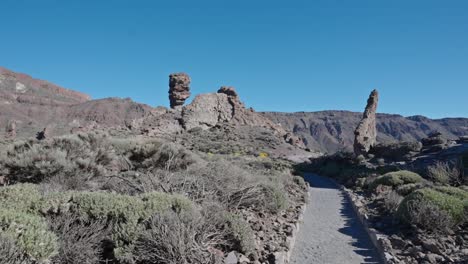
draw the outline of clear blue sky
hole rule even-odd
[[[152,105],[167,105],[168,75],[172,72],[184,71],[192,75],[192,94],[216,91],[222,85],[235,86],[246,104],[258,110],[293,111],[314,111],[332,109],[362,111],[369,92],[376,87],[382,92],[379,112],[397,113],[404,115],[423,114],[431,117],[468,116],[468,0],[391,0],[313,0],[308,1],[240,0],[138,1],[104,0],[2,0],[1,8],[0,65],[21,72],[90,94],[94,98],[117,96],[126,97]]]

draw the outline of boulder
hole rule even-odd
[[[460,136],[458,140],[457,141],[458,144],[463,144],[468,143],[468,136]]]
[[[249,126],[266,128],[272,130],[274,135],[281,138],[290,144],[301,148],[305,148],[304,142],[298,137],[282,128],[282,126],[274,123],[268,118],[256,112],[251,108],[246,108],[240,99],[237,93],[233,87],[221,87],[217,93],[203,94],[197,95],[191,103],[182,108],[180,122],[185,130],[189,131],[195,128],[200,128],[205,130],[221,124],[228,124],[236,126]]]
[[[16,138],[17,132],[17,125],[15,120],[9,120],[7,124],[5,130],[5,137],[8,139],[12,139]]]
[[[436,137],[431,137],[423,138],[421,141],[421,142],[425,147],[430,146],[438,145],[442,144],[446,144],[447,142],[447,140],[441,136],[434,136]]]
[[[224,261],[225,264],[236,264],[238,263],[238,259],[236,255],[236,252],[233,251],[229,253],[226,257]]]
[[[169,76],[169,93],[170,107],[173,109],[179,109],[190,96],[191,95],[190,90],[190,84],[191,80],[189,76],[185,73],[174,73]]]
[[[370,95],[368,99],[367,104],[362,118],[354,133],[355,137],[353,148],[356,155],[367,154],[372,146],[376,144],[377,129],[376,128],[376,112],[378,104],[378,90],[373,90]]]
[[[304,141],[299,137],[290,132],[287,132],[283,137],[286,142],[287,143],[291,145],[300,147],[305,149],[306,147]]]
[[[425,153],[432,153],[439,152],[448,148],[449,146],[449,141],[445,138],[443,136],[440,132],[434,132],[430,134],[429,134],[427,138],[422,138],[421,142],[423,146],[422,152]]]
[[[191,104],[183,107],[181,120],[183,126],[186,130],[190,130],[194,128],[199,127],[203,129],[207,129],[215,126],[218,122],[222,123],[229,122],[233,118],[234,108],[229,102],[227,94],[213,93],[210,94],[200,94],[195,97]]]
[[[36,133],[36,139],[39,140],[44,140],[48,137],[47,128],[44,128],[43,130]]]
[[[218,93],[222,93],[227,95],[229,96],[238,97],[238,95],[234,87],[226,86],[222,86],[218,91]]]
[[[374,146],[370,149],[369,153],[374,155],[376,159],[377,158],[383,158],[390,161],[405,161],[409,160],[420,152],[422,148],[422,144],[419,142],[396,142],[398,143],[378,144]]]

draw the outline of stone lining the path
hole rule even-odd
[[[346,198],[350,200],[352,205],[353,209],[358,217],[359,220],[367,233],[378,253],[382,263],[387,264],[392,262],[388,261],[394,257],[386,253],[380,241],[381,238],[385,238],[385,235],[370,227],[367,214],[366,214],[360,210],[361,208],[357,205],[356,201],[358,200],[355,194],[350,190],[341,185],[339,185],[341,189],[346,196]]]
[[[284,252],[279,252],[275,253],[275,264],[289,264],[292,252],[293,249],[297,238],[297,234],[298,234],[300,230],[300,226],[303,220],[305,212],[306,212],[307,208],[307,202],[310,195],[309,191],[308,193],[307,191],[306,201],[301,207],[299,216],[296,223],[294,224],[293,229],[292,235],[287,237],[286,240],[287,245],[288,243],[288,251]],[[309,184],[307,182],[307,188],[309,188]]]

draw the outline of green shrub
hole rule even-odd
[[[110,193],[98,192],[80,192],[73,194],[72,201],[79,215],[91,220],[96,219],[105,220],[113,224],[112,237],[115,244],[115,255],[120,261],[124,261],[129,258],[130,253],[133,249],[133,244],[142,228],[141,223],[150,218],[153,214],[168,211],[176,211],[180,212],[193,207],[191,201],[179,195],[173,195],[155,192],[143,194],[139,196],[133,196]]]
[[[403,196],[405,196],[409,194],[418,189],[422,188],[422,186],[421,184],[411,183],[409,184],[405,184],[397,187],[396,189],[397,193]]]
[[[405,198],[400,205],[397,213],[398,213],[399,218],[407,222],[411,222],[412,221],[410,217],[411,215],[411,203],[417,203],[422,201],[426,203],[430,203],[440,210],[444,211],[449,214],[455,223],[458,224],[466,220],[466,212],[468,212],[468,199],[466,199],[466,194],[460,193],[465,191],[459,190],[461,189],[456,190],[449,188],[445,188],[440,191],[436,189],[425,188],[423,189],[417,190],[412,193]]]
[[[264,208],[269,211],[275,213],[277,213],[287,208],[288,204],[288,199],[283,189],[282,191],[278,186],[270,185],[263,185],[263,190],[265,198],[264,197],[265,203]]]
[[[435,190],[442,193],[450,195],[462,200],[468,200],[468,191],[460,188],[447,186],[438,186],[433,188],[435,189]]]
[[[396,187],[406,184],[415,183],[419,183],[423,181],[423,178],[419,175],[413,172],[402,170],[403,171],[390,172],[378,177],[371,183],[370,184],[370,189],[374,190],[377,186],[382,185]]]
[[[302,188],[306,188],[307,186],[307,184],[303,176],[302,175],[300,176],[293,176],[293,182],[298,185]]]
[[[37,209],[41,207],[41,195],[36,185],[32,184],[17,184],[0,188],[0,199],[1,203],[0,206],[1,210],[8,209],[17,210],[15,211],[21,212],[36,213]]]
[[[29,260],[28,260],[25,254],[16,244],[14,240],[10,238],[0,234],[0,264],[30,264],[33,262]]]
[[[174,195],[170,195],[165,193],[157,192],[149,192],[151,193],[146,193],[140,196],[144,203],[145,217],[146,218],[155,213],[159,212],[163,212],[171,209],[176,212],[187,211],[193,208],[193,204],[190,200],[183,196],[178,194]]]
[[[77,192],[72,197],[72,202],[76,207],[77,213],[82,216],[95,219],[107,219],[110,221],[117,222],[136,221],[145,215],[144,208],[144,204],[142,200],[136,197],[111,193],[99,192]]]
[[[45,262],[55,255],[57,254],[57,238],[53,233],[49,231],[45,219],[39,216],[7,209],[8,210],[0,210],[0,228],[2,231],[3,235],[14,240],[19,248],[34,259],[40,263]]]
[[[230,237],[233,241],[236,248],[242,253],[247,254],[254,252],[255,248],[255,241],[253,236],[253,232],[250,226],[241,216],[234,214],[228,214],[226,219],[228,224],[228,232]]]
[[[447,211],[443,210],[438,206],[431,201],[423,199],[413,199],[415,200],[407,201],[404,205],[405,211],[403,214],[401,211],[397,212],[397,217],[398,215],[402,221],[412,224],[427,231],[447,233],[451,231],[456,224],[451,215]]]

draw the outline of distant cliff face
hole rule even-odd
[[[274,122],[280,124],[286,129],[293,131],[297,136],[302,137],[308,148],[319,150],[330,153],[345,149],[351,152],[354,139],[354,132],[362,117],[362,113],[358,113],[345,111],[323,111],[319,112],[305,112],[289,113],[267,112],[262,114],[269,118]],[[381,114],[377,114],[377,143],[385,143],[399,141],[418,141],[423,138],[428,136],[432,131],[439,131],[446,137],[450,139],[456,139],[460,136],[464,135],[468,135],[468,118],[455,118],[431,119],[421,116],[404,117],[399,115]]]

